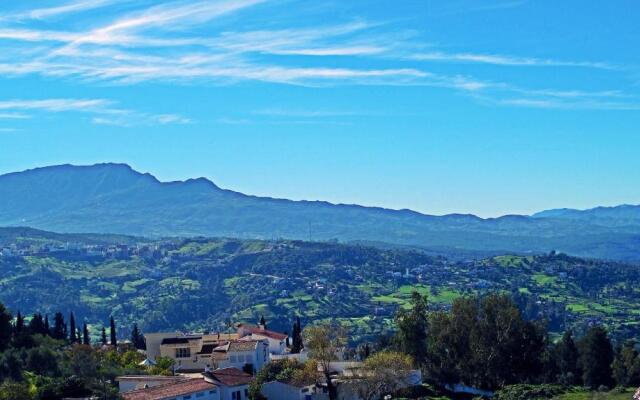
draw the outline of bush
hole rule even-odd
[[[550,399],[561,394],[566,392],[566,390],[563,386],[555,385],[546,385],[548,384],[538,385],[519,384],[507,386],[497,391],[494,398],[496,400],[537,400]]]

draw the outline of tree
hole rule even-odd
[[[427,355],[427,339],[428,319],[427,300],[426,296],[420,295],[417,291],[413,291],[411,295],[410,304],[410,309],[401,308],[398,312],[395,319],[398,330],[396,337],[399,350],[406,354],[410,355],[418,366],[425,364]]]
[[[584,385],[593,388],[597,388],[601,386],[611,387],[613,382],[611,365],[614,357],[612,346],[605,329],[599,326],[594,326],[588,330],[586,334],[579,342],[580,364],[582,371],[582,378]]]
[[[142,350],[146,348],[145,340],[144,337],[140,332],[137,323],[134,323],[131,335],[131,341],[135,348]]]
[[[331,362],[337,360],[339,352],[342,351],[346,343],[346,333],[344,328],[340,324],[325,323],[313,326],[309,326],[304,330],[303,335],[309,353],[309,357],[317,362],[321,368],[324,376],[327,387],[330,400],[337,399],[337,389],[331,379],[331,370],[330,368]]]
[[[44,334],[51,336],[51,330],[48,318],[48,315],[45,315],[44,324]]]
[[[0,400],[31,400],[34,398],[30,392],[28,384],[24,383],[19,383],[11,381],[5,381],[0,387]]]
[[[500,294],[492,294],[481,298],[477,297],[458,298],[454,301],[450,312],[440,312],[432,313],[429,322],[428,356],[426,367],[430,375],[443,383],[461,383],[490,390],[494,390],[508,384],[539,381],[541,377],[547,339],[544,329],[540,325],[530,322],[524,321],[516,305],[508,296]]]
[[[296,321],[294,322],[292,330],[292,334],[291,353],[296,354],[300,353],[303,347],[301,323],[299,317],[296,317]]]
[[[557,364],[560,374],[558,378],[559,383],[570,385],[578,384],[581,378],[578,364],[579,358],[579,354],[573,336],[572,330],[567,330],[564,334],[556,349]]]
[[[107,343],[106,330],[104,326],[102,327],[101,336],[101,342],[103,346],[108,344]]]
[[[260,325],[265,329],[267,329],[266,321],[263,314],[262,316],[261,314],[260,322],[259,320],[259,325]]]
[[[399,352],[389,351],[382,351],[375,354],[366,359],[361,369],[354,373],[354,381],[360,398],[366,400],[382,398],[384,395],[391,394],[399,389],[410,385],[413,365],[413,361],[410,356]]]
[[[12,327],[11,320],[12,322],[12,317],[9,311],[5,307],[1,302],[0,305],[0,352],[4,351],[8,347],[11,340],[12,334]]]
[[[613,375],[617,385],[625,387],[634,386],[640,386],[640,357],[638,352],[636,349],[636,342],[633,340],[629,340],[617,348],[614,360],[612,365]]]
[[[34,314],[31,320],[28,325],[28,327],[29,331],[33,334],[48,334],[47,329],[46,331],[42,315],[39,313],[35,314]]]
[[[112,315],[110,318],[110,344],[115,347],[117,347],[117,336],[115,320],[114,319]]]
[[[21,314],[19,310],[16,317],[15,327],[14,332],[15,336],[19,336],[23,333],[25,327],[24,322],[24,318]]]
[[[79,341],[79,336],[78,338],[77,333],[75,319],[73,312],[70,313],[69,322],[69,340],[71,343],[75,343]]]
[[[52,338],[59,340],[67,340],[67,326],[63,315],[59,312],[57,312],[54,317],[54,326],[52,332]]]
[[[59,373],[59,366],[57,357],[53,350],[45,346],[39,346],[28,350],[25,365],[26,369],[38,375],[54,377]]]
[[[151,374],[158,375],[173,375],[173,367],[175,362],[172,358],[160,356],[155,359],[156,364],[151,368]]]
[[[90,345],[90,337],[88,327],[86,322],[85,321],[83,328],[83,338],[82,343],[85,345]]]

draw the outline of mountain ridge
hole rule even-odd
[[[430,215],[407,209],[395,209],[305,200],[297,201],[279,198],[253,196],[220,187],[205,177],[163,183],[150,173],[142,173],[123,163],[103,163],[86,166],[66,164],[36,168],[0,175],[0,226],[25,226],[58,232],[91,233],[107,233],[144,236],[219,236],[249,238],[276,238],[325,240],[334,239],[349,241],[357,240],[387,242],[392,244],[487,251],[506,250],[531,253],[558,250],[582,256],[640,260],[637,250],[640,239],[640,206],[631,206],[611,215],[611,211],[595,211],[585,214],[547,210],[533,215],[508,215],[492,218],[484,218],[470,214]]]

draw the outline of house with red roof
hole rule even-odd
[[[248,338],[256,340],[267,340],[269,344],[269,350],[270,354],[279,355],[285,354],[288,335],[274,331],[268,330],[263,320],[262,322],[257,325],[241,324],[237,325],[237,332],[240,339]]]
[[[145,387],[126,392],[121,394],[124,400],[248,400],[249,396],[248,391],[249,385],[253,379],[252,375],[244,372],[236,368],[226,368],[213,371],[209,371],[202,374],[202,378],[192,378],[170,381],[166,383],[151,387]]]

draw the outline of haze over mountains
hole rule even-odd
[[[362,241],[414,246],[445,252],[546,252],[555,250],[581,256],[634,261],[640,261],[640,206],[628,205],[581,210],[563,209],[542,211],[531,216],[513,215],[484,219],[471,215],[454,214],[441,216],[427,215],[408,210],[393,210],[353,205],[337,205],[319,201],[295,201],[252,196],[223,189],[203,178],[174,182],[161,182],[149,174],[142,174],[123,164],[99,164],[91,166],[59,165],[0,175],[0,226],[25,226],[59,232],[113,233],[146,236],[222,236],[246,238],[284,238],[322,240]]]

